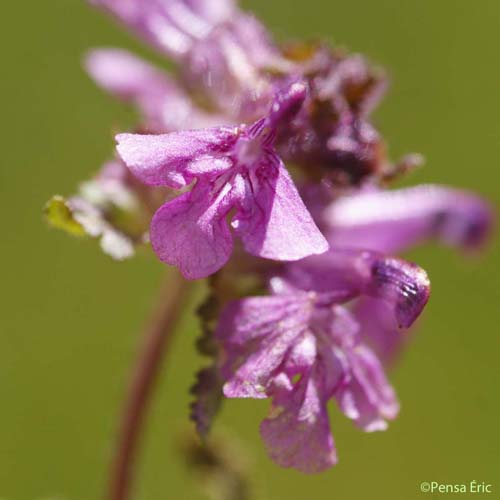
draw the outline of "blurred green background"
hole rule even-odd
[[[10,500],[86,500],[99,498],[114,439],[115,425],[142,324],[148,313],[164,269],[147,251],[128,263],[114,263],[89,242],[77,241],[44,226],[40,210],[53,193],[69,194],[111,154],[112,130],[124,129],[131,123],[132,113],[97,89],[80,68],[81,55],[90,47],[102,45],[129,47],[151,56],[145,48],[105,17],[78,0],[52,0],[41,2],[8,2],[2,8],[2,147],[0,172],[1,230],[0,399],[0,498]],[[249,455],[254,496],[257,500],[418,499],[427,496],[419,491],[420,482],[465,483],[474,479],[494,484],[490,498],[500,498],[499,367],[500,258],[496,241],[481,259],[466,259],[447,249],[429,247],[413,251],[410,256],[430,272],[434,292],[414,342],[391,376],[402,403],[402,413],[386,433],[362,434],[332,407],[331,418],[340,458],[339,466],[319,476],[308,476],[275,467],[266,456],[258,435],[258,423],[266,412],[267,402],[233,401],[226,404],[216,430],[228,432]],[[309,0],[304,2],[248,0],[244,6],[253,9],[279,37],[321,37],[364,53],[388,68],[394,83],[375,119],[388,140],[394,158],[412,150],[426,155],[428,164],[406,182],[440,182],[470,188],[498,201],[500,142],[500,3],[496,0]],[[150,416],[138,473],[137,500],[205,499],[177,454],[178,435],[187,428],[188,388],[201,361],[192,347],[198,329],[192,318],[186,318],[166,364]]]

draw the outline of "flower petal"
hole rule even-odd
[[[307,327],[312,310],[307,294],[299,294],[292,296],[253,297],[232,303],[222,313],[215,335],[221,340],[227,361],[223,368],[223,374],[227,381],[224,387],[224,394],[228,397],[240,397],[263,398],[267,397],[267,388],[293,343]]]
[[[191,7],[191,9],[201,17],[214,23],[221,23],[228,19],[233,15],[236,8],[234,0],[220,0],[216,1],[208,0],[185,0],[185,3]]]
[[[234,6],[232,0],[215,1],[207,0],[89,0],[93,4],[106,10],[146,41],[176,60],[182,59],[191,48],[194,41],[206,37],[217,24],[225,21],[233,14]]]
[[[368,432],[387,429],[386,419],[395,419],[400,409],[394,391],[386,378],[379,360],[369,349],[363,346],[358,346],[348,354],[348,361],[350,368],[350,380],[338,388],[335,395],[341,409],[346,416],[354,420],[358,426]]]
[[[213,126],[217,119],[221,124],[221,118],[216,115],[210,115],[198,109],[189,97],[174,80],[165,73],[125,50],[117,49],[97,49],[90,52],[86,57],[85,64],[88,74],[105,90],[123,100],[135,104],[140,110],[145,120],[145,126],[148,130],[158,132],[166,132]]]
[[[173,25],[172,21],[161,9],[161,4],[155,0],[131,0],[127,1],[121,0],[90,0],[92,4],[100,7],[106,10],[148,43],[165,52],[170,56],[174,58],[182,57],[190,48],[192,41],[187,35]]]
[[[287,375],[291,380],[295,375],[304,373],[312,367],[316,360],[318,347],[315,335],[310,331],[305,331],[293,344],[288,353],[286,363],[284,369]]]
[[[85,67],[92,78],[104,89],[124,100],[135,100],[147,94],[162,94],[170,87],[175,85],[164,73],[126,50],[110,48],[93,49],[88,53],[85,60]]]
[[[277,168],[272,169],[268,166],[257,172],[255,178],[249,180],[247,184],[247,191],[239,211],[233,224],[237,233],[241,238],[247,251],[254,255],[270,259],[285,261],[295,261],[314,254],[320,254],[328,250],[328,244],[314,222],[302,201],[290,176],[279,158],[274,156],[268,160],[277,163]],[[272,173],[258,178],[259,174],[265,171]]]
[[[211,101],[231,116],[238,116],[242,122],[253,122],[264,114],[271,103],[275,87],[267,75],[271,71],[281,72],[292,71],[292,66],[282,55],[281,51],[273,42],[265,27],[252,16],[239,11],[227,22],[211,31],[209,35],[193,44],[182,68],[185,79],[196,84]]]
[[[178,197],[162,206],[156,213],[151,222],[150,236],[153,249],[161,261],[171,265],[177,266],[185,277],[192,280],[207,277],[221,268],[229,258],[233,247],[231,235],[225,219],[227,212],[230,208],[230,200],[227,192],[223,192],[215,199],[211,199],[209,189],[205,186],[197,185],[193,190]]]
[[[342,292],[347,296],[365,295],[381,299],[390,304],[397,322],[400,327],[408,328],[420,314],[428,301],[430,293],[430,283],[427,275],[424,270],[414,264],[396,258],[386,257],[376,252],[372,252],[356,250],[338,250],[331,250],[323,255],[310,257],[299,262],[288,265],[285,274],[285,279],[299,289],[319,292],[323,293]]]
[[[261,423],[260,431],[270,457],[279,465],[283,467],[291,467],[306,473],[319,473],[336,464],[337,460],[333,438],[330,431],[329,423],[320,375],[315,371],[311,374],[305,374],[295,385],[291,390],[283,389],[278,391],[274,399],[272,408],[268,417]]]
[[[229,151],[237,136],[234,128],[216,128],[177,132],[161,135],[120,134],[116,138],[118,144],[117,148],[118,152],[129,169],[143,182],[150,185],[165,185],[175,188],[181,188],[187,186],[195,177],[210,176],[218,174],[231,167],[232,163],[225,154]]]
[[[329,241],[335,247],[371,249],[391,253],[398,252],[418,243],[431,239],[436,239],[449,245],[470,248],[480,245],[486,239],[492,224],[492,210],[485,201],[467,192],[434,185],[424,185],[416,187],[392,191],[368,191],[338,199],[326,210],[325,219],[330,228]]]
[[[395,359],[411,335],[411,331],[407,332],[401,332],[395,319],[393,311],[388,303],[382,300],[369,297],[360,297],[353,306],[353,311],[360,328],[360,334],[366,343],[372,347],[380,359],[385,363],[390,363]]]

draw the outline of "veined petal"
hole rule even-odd
[[[223,341],[226,345],[241,346],[272,334],[278,328],[283,325],[282,321],[288,318],[301,328],[308,322],[310,315],[313,311],[313,303],[306,293],[299,292],[292,295],[278,296],[251,297],[229,303],[221,314],[216,332],[216,336]]]
[[[316,361],[318,349],[316,336],[310,331],[305,331],[294,343],[287,355],[286,363],[284,369],[287,376],[291,379],[298,374],[302,374],[310,370]]]
[[[254,255],[270,259],[285,261],[295,261],[314,254],[320,254],[328,250],[328,244],[314,222],[302,201],[290,176],[277,156],[269,159],[278,163],[277,168],[264,168],[248,181],[247,192],[234,222],[235,230],[242,240],[247,251]]]
[[[268,417],[261,423],[260,431],[269,455],[274,462],[283,467],[291,467],[306,473],[319,473],[336,464],[337,460],[333,438],[331,434],[321,376],[317,367],[310,373],[304,374],[302,378],[290,389],[283,388],[277,391],[273,401],[273,406]]]
[[[217,128],[177,132],[161,135],[120,134],[116,138],[118,143],[117,150],[127,167],[143,182],[150,185],[165,185],[175,188],[181,188],[187,185],[196,177],[209,177],[219,174],[233,165],[227,154],[237,137],[237,132],[235,128],[221,127]]]
[[[267,389],[277,370],[295,341],[308,326],[309,317],[312,312],[312,304],[305,293],[291,296],[252,297],[230,304],[223,312],[215,335],[221,340],[226,359],[223,369],[223,373],[227,381],[224,387],[224,394],[228,397],[240,397],[263,398],[268,397]]]
[[[150,236],[153,249],[161,261],[171,265],[177,266],[185,277],[192,280],[207,277],[221,268],[229,259],[233,246],[232,237],[224,217],[230,208],[230,194],[226,191],[222,191],[217,198],[212,199],[209,189],[202,185],[196,185],[193,190],[178,197],[162,206],[156,213],[151,222]]]
[[[368,191],[338,199],[325,211],[325,221],[330,228],[329,240],[333,247],[356,248],[363,248],[392,253],[398,252],[429,239],[436,239],[449,245],[471,248],[479,245],[486,239],[492,224],[492,210],[486,202],[478,197],[467,192],[434,185],[423,185],[417,187],[391,191]]]
[[[369,349],[363,346],[356,346],[348,355],[348,361],[350,369],[350,379],[336,390],[335,396],[343,413],[349,418],[355,421],[358,426],[368,432],[387,429],[387,419],[394,419],[399,411],[399,405],[393,389],[386,378],[379,360]]]

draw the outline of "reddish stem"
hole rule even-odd
[[[161,290],[160,297],[156,310],[145,332],[142,350],[139,356],[125,405],[119,434],[116,454],[111,468],[108,497],[109,500],[125,500],[129,498],[132,486],[134,464],[142,428],[147,409],[155,384],[164,355],[170,343],[173,331],[182,313],[182,306],[186,298],[189,285],[177,272],[169,274]]]

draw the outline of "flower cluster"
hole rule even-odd
[[[403,330],[411,327],[429,299],[430,285],[426,273],[417,266],[390,255],[432,238],[454,246],[474,248],[483,244],[492,223],[489,205],[470,193],[436,185],[387,191],[388,182],[421,162],[416,154],[391,164],[382,139],[369,118],[387,86],[384,73],[361,57],[315,43],[276,44],[260,21],[239,9],[231,0],[92,0],[175,63],[177,70],[172,76],[120,49],[98,49],[87,56],[86,70],[103,89],[138,108],[142,119],[135,132],[117,135],[117,154],[92,181],[82,185],[79,194],[66,200],[56,196],[46,207],[50,222],[73,232],[101,238],[102,248],[117,259],[131,256],[136,245],[149,242],[160,261],[177,267],[188,280],[210,277],[211,295],[202,311],[206,349],[214,358],[214,366],[199,373],[192,415],[200,431],[206,432],[217,404],[213,396],[222,392],[227,398],[272,398],[272,410],[261,426],[261,434],[273,461],[306,472],[321,472],[337,461],[326,405],[333,398],[343,413],[365,432],[383,430],[398,413],[398,402],[382,366],[399,349]]]

